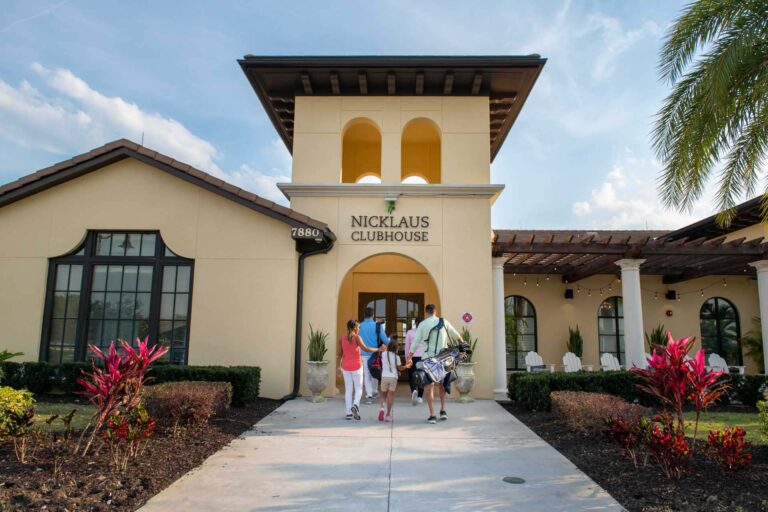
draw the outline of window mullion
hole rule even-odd
[[[81,361],[86,359],[87,351],[87,340],[88,324],[90,320],[90,308],[93,266],[91,262],[83,264],[83,274],[81,284],[81,292],[77,323],[75,343],[75,361]]]

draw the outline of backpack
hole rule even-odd
[[[439,336],[440,330],[444,328],[444,319],[441,317],[439,317],[438,323],[428,332],[427,337],[424,341],[426,342],[427,346],[425,352],[429,351],[431,334],[436,331],[436,344],[439,343]]]
[[[372,356],[368,358],[368,366],[369,372],[372,378],[377,380],[381,380],[382,371],[382,367],[381,352],[375,352]],[[376,326],[375,330],[377,343],[377,347],[379,347],[383,344],[380,340],[381,323],[376,321]]]

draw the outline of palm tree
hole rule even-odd
[[[714,167],[723,164],[717,183],[718,222],[727,226],[734,214],[734,207],[742,195],[754,196],[760,178],[759,173],[768,153],[768,0],[698,0],[688,5],[667,34],[661,54],[660,70],[662,78],[674,86],[658,115],[653,135],[654,148],[664,166],[659,185],[660,194],[665,206],[687,211],[700,196]],[[768,201],[763,206],[763,216],[768,220]]]

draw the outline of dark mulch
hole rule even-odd
[[[619,447],[604,440],[600,434],[585,435],[573,432],[554,421],[550,413],[532,412],[510,403],[500,403],[512,414],[566,457],[608,492],[629,511],[657,512],[668,511],[768,511],[768,446],[756,446],[752,448],[753,462],[751,467],[737,472],[725,472],[720,466],[701,456],[695,456],[692,465],[696,471],[686,474],[681,480],[667,480],[657,467],[651,466],[636,469],[630,460],[624,458]]]
[[[198,466],[208,457],[237,437],[280,405],[281,401],[261,399],[247,407],[233,408],[223,417],[213,419],[206,425],[188,429],[175,437],[160,432],[152,439],[141,457],[130,466],[127,474],[121,475],[111,470],[106,448],[85,458],[69,456],[64,464],[57,480],[53,479],[52,455],[49,448],[41,447],[34,455],[32,461],[23,465],[17,462],[9,445],[0,446],[0,510],[97,511],[134,511],[185,473]]]

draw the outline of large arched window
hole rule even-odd
[[[525,356],[528,351],[537,351],[537,339],[536,312],[532,302],[521,296],[513,295],[505,298],[505,329],[507,353],[507,370],[517,370],[526,369]]]
[[[401,143],[401,181],[413,177],[420,177],[426,182],[432,184],[441,184],[441,142],[439,130],[433,121],[419,117],[409,122],[403,129]]]
[[[620,364],[625,364],[624,330],[623,309],[622,298],[618,296],[608,298],[601,303],[598,312],[598,327],[600,354],[607,353],[611,353],[618,359]]]
[[[715,353],[724,358],[729,365],[738,366],[743,365],[740,341],[740,327],[738,313],[734,305],[729,301],[720,297],[713,297],[705,301],[700,310],[700,325],[702,340],[702,346],[707,354]]]
[[[50,260],[41,348],[41,360],[54,364],[86,360],[87,345],[92,344],[103,349],[109,347],[110,341],[120,339],[133,343],[137,337],[168,346],[170,350],[165,359],[171,363],[184,364],[187,359],[193,271],[193,261],[176,255],[165,245],[158,232],[141,232],[131,231],[111,232],[89,231],[83,244],[70,254]]]
[[[345,129],[343,139],[341,183],[357,183],[363,179],[368,178],[364,183],[371,183],[370,178],[377,177],[380,183],[381,175],[381,155],[382,147],[380,130],[373,121],[360,117],[349,122]]]

